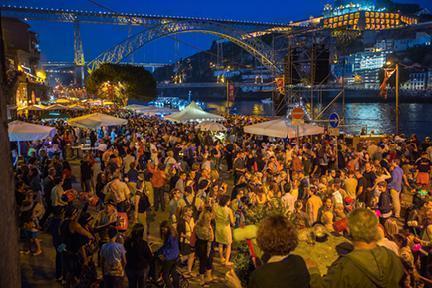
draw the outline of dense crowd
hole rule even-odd
[[[69,126],[63,122],[57,123],[57,134],[50,140],[24,144],[22,157],[15,153],[16,195],[22,238],[22,253],[41,255],[40,233],[44,230],[51,233],[56,255],[56,278],[68,287],[89,287],[98,281],[98,267],[102,270],[104,287],[123,287],[126,277],[130,287],[144,287],[150,281],[163,281],[167,287],[177,287],[187,278],[198,278],[202,287],[209,287],[217,280],[213,273],[215,257],[228,272],[223,282],[232,287],[341,287],[432,287],[432,249],[432,203],[430,192],[432,143],[428,137],[421,142],[416,136],[390,135],[372,140],[366,137],[355,147],[348,138],[336,138],[326,134],[292,141],[245,134],[242,127],[257,120],[247,116],[231,116],[224,124],[229,130],[221,135],[196,130],[193,124],[174,124],[157,117],[141,117],[125,112],[116,112],[119,116],[128,118],[128,125],[120,127],[105,127],[94,131]],[[233,228],[243,227],[248,213],[256,207],[270,205],[275,199],[283,204],[283,215],[266,217],[258,227],[257,242],[264,254],[251,271],[248,283],[241,283],[234,271]],[[289,253],[298,245],[298,231],[317,225],[325,226],[326,233],[348,238],[351,244],[340,252],[341,256],[322,277],[312,261]],[[156,250],[150,241],[150,230],[158,225],[161,243]],[[73,147],[86,143],[92,148],[83,153]],[[77,163],[79,157],[79,173],[73,173],[72,163]],[[79,190],[75,182],[82,184]]]

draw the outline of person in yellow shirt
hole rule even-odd
[[[355,177],[354,171],[349,171],[348,174],[348,179],[347,177],[344,181],[344,185],[345,191],[348,197],[349,197],[352,199],[356,199],[356,194],[358,182],[356,178]]]
[[[310,225],[312,225],[316,222],[318,221],[318,217],[319,211],[323,204],[321,198],[316,195],[317,191],[317,189],[315,186],[311,186],[309,190],[309,194],[310,196],[306,203],[306,212],[308,217],[308,221]]]

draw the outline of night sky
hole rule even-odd
[[[323,5],[330,0],[201,0],[100,0],[96,2],[118,12],[127,12],[182,16],[190,16],[247,20],[286,22],[293,20],[305,19],[312,15],[321,15]],[[169,63],[179,57],[184,57],[208,48],[214,36],[192,33],[177,35],[181,41],[176,54],[175,43],[172,39],[163,39],[155,41],[136,52],[134,56],[134,61],[145,62]],[[72,24],[41,22],[29,22],[32,30],[38,33],[43,60],[73,61],[73,33]],[[126,26],[90,25],[81,25],[84,50],[86,61],[91,60],[99,54],[126,38],[130,29]],[[86,0],[1,0],[1,4],[10,4],[40,7],[80,9],[100,11],[107,11]],[[405,0],[397,2],[412,3],[417,3],[432,11],[432,0]],[[142,28],[135,27],[130,30],[132,34],[139,32]]]

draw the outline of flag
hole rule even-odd
[[[276,77],[275,79],[277,91],[281,94],[285,94],[285,81],[284,77]]]
[[[385,68],[384,71],[384,77],[382,82],[380,86],[380,96],[385,97],[383,98],[387,99],[387,87],[388,81],[393,74],[395,73],[396,69],[394,68]]]

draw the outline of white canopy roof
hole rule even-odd
[[[18,109],[19,110],[37,111],[39,111],[46,110],[47,106],[35,104],[36,105],[32,105],[28,106]]]
[[[56,99],[55,102],[55,103],[62,104],[67,104],[72,101],[69,100],[64,98],[58,98],[60,99]]]
[[[34,124],[21,121],[13,121],[8,124],[8,134],[10,142],[17,141],[29,141],[42,140],[46,138],[54,135],[56,129],[52,127]]]
[[[150,106],[146,106],[137,104],[130,104],[132,105],[128,105],[123,108],[125,109],[134,111],[141,110],[146,110],[154,108],[155,107]]]
[[[203,121],[205,122],[202,122],[197,125],[196,124],[196,128],[202,131],[208,131],[215,132],[226,131],[227,129],[223,124],[214,122],[207,121]]]
[[[297,127],[291,125],[290,120],[283,118],[278,119],[264,122],[247,126],[244,127],[244,132],[252,134],[267,136],[271,137],[286,138],[296,138],[297,134]],[[324,133],[324,128],[313,124],[308,124],[306,123],[298,126],[298,137],[316,135]]]
[[[127,120],[120,118],[100,113],[92,113],[94,114],[89,114],[82,116],[74,118],[68,120],[68,123],[72,126],[74,126],[82,128],[95,129],[99,128],[103,126],[119,126],[127,124]]]
[[[45,108],[45,110],[66,110],[70,109],[68,107],[61,104],[55,104],[51,105]]]
[[[81,110],[85,110],[86,108],[78,104],[71,104],[73,105],[69,105],[68,108],[71,110],[75,110],[79,111]]]
[[[165,107],[146,106],[142,105],[133,104],[124,107],[125,109],[133,111],[135,112],[135,113],[152,116],[150,115],[167,114],[171,114],[179,111],[177,110]]]
[[[176,122],[186,122],[199,121],[197,122],[206,121],[224,121],[225,119],[224,117],[204,111],[201,107],[199,107],[193,100],[190,104],[181,111],[180,112],[174,113],[165,117],[165,119]]]

